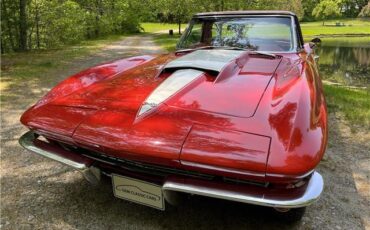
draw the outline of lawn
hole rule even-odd
[[[304,23],[306,22],[301,23],[302,32],[305,37],[310,37],[322,35],[322,36],[335,35],[362,35],[366,34],[370,37],[370,20],[350,19],[342,19],[338,20],[334,20],[326,21],[324,27],[321,22],[312,22]],[[335,26],[336,22],[344,23],[344,26]]]
[[[327,37],[321,38],[322,42],[322,44],[325,44],[325,46],[329,46],[338,47],[338,46],[343,47],[360,47],[364,48],[365,47],[369,48],[370,46],[370,34],[369,36],[353,37]],[[308,37],[304,37],[306,42],[310,40],[312,38]]]
[[[370,90],[360,89],[353,89],[344,87],[340,87],[331,85],[324,85],[324,91],[326,96],[327,104],[329,112],[333,112],[340,111],[351,124],[361,126],[366,129],[370,129]]]
[[[180,36],[178,33],[176,33],[172,36],[171,36],[167,34],[159,34],[154,36],[154,42],[158,45],[162,47],[164,49],[168,51],[174,51],[176,48],[177,41],[179,40]]]
[[[144,32],[150,33],[154,33],[163,31],[164,32],[170,30],[170,29],[174,30],[174,34],[178,32],[178,24],[162,23],[142,23],[139,25],[143,28]],[[187,24],[181,24],[181,30],[183,30],[186,28]]]
[[[88,56],[111,42],[121,40],[123,36],[114,35],[107,37],[91,40],[82,41],[80,44],[72,46],[65,46],[59,49],[39,50],[21,53],[10,53],[1,55],[1,72],[2,78],[10,78],[14,80],[21,80],[27,78],[32,78],[39,77],[46,73],[50,70],[61,69],[69,63],[73,62],[75,60]]]

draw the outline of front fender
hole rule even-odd
[[[144,55],[146,56],[139,56],[122,59],[111,62],[93,67],[89,68],[69,77],[61,82],[47,93],[44,97],[37,102],[35,106],[38,107],[43,105],[59,97],[63,97],[76,91],[87,87],[97,82],[113,77],[119,73],[120,73],[135,67],[153,59],[155,56]]]
[[[301,178],[308,175],[317,166],[324,154],[327,141],[327,113],[320,80],[318,75],[309,61],[303,61],[297,65],[296,76],[292,76],[292,79],[287,88],[282,92],[278,92],[278,97],[272,100],[271,114],[269,118],[270,126],[272,130],[272,137],[271,146],[266,169],[266,179],[273,178]]]

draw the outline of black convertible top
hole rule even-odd
[[[297,16],[292,12],[288,11],[268,10],[262,10],[260,11],[230,11],[210,12],[206,12],[198,13],[193,16],[196,18],[218,16],[234,16],[253,15],[278,15]]]

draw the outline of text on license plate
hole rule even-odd
[[[136,179],[114,174],[112,174],[112,180],[114,195],[119,198],[124,199],[145,205],[162,210],[165,208],[162,190],[161,186]]]

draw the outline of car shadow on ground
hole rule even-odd
[[[25,229],[31,229],[35,227],[65,229],[213,229],[321,229],[325,228],[334,229],[362,229],[368,216],[366,198],[358,191],[353,174],[368,175],[368,169],[355,166],[360,160],[368,158],[366,152],[369,148],[366,144],[360,141],[356,142],[352,139],[351,134],[344,131],[340,121],[333,121],[330,128],[331,141],[324,160],[319,164],[318,171],[324,176],[325,190],[320,200],[309,207],[301,222],[293,224],[286,223],[276,216],[273,209],[197,196],[192,196],[180,206],[175,208],[171,207],[164,212],[113,197],[111,185],[109,180],[103,180],[102,184],[96,187],[92,186],[85,181],[79,173],[57,163],[28,152],[20,147],[14,137],[3,141],[2,168],[7,167],[8,171],[2,173],[1,184],[2,191],[1,222],[3,229],[13,229],[15,225]],[[12,136],[24,129],[20,127]]]
[[[112,189],[108,179],[97,187],[91,186],[75,173],[68,170],[64,167],[51,168],[46,177],[36,176],[46,172],[35,171],[28,177],[17,178],[9,177],[2,178],[2,183],[6,186],[13,184],[23,184],[23,190],[16,190],[19,194],[18,199],[12,203],[6,202],[6,193],[4,199],[3,214],[12,215],[22,227],[31,228],[35,225],[51,228],[102,229],[228,229],[239,229],[254,228],[265,226],[269,229],[276,228],[276,229],[298,227],[297,224],[286,224],[281,222],[274,215],[272,209],[209,198],[197,196],[192,196],[179,207],[170,207],[165,211],[161,211],[127,201],[118,199],[113,196]],[[68,181],[70,177],[74,178],[72,182]],[[65,181],[59,180],[66,177]],[[32,204],[26,206],[23,204]]]

